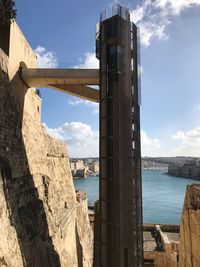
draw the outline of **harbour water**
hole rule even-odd
[[[157,223],[176,224],[180,223],[186,187],[189,184],[196,183],[200,183],[199,181],[193,179],[189,179],[177,177],[173,177],[169,176],[162,171],[143,171],[142,181],[143,199],[143,219],[144,223]],[[78,179],[74,180],[76,190],[87,192],[88,196],[88,204],[93,206],[95,201],[99,198],[99,177],[89,177],[85,179]]]

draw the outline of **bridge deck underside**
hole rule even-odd
[[[89,100],[93,102],[99,102],[99,90],[98,90],[89,86],[99,85],[99,69],[40,69],[24,68],[21,72],[21,76],[23,80],[29,87],[46,88],[51,88],[76,96]]]

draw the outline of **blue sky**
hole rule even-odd
[[[119,3],[130,8],[131,18],[140,28],[141,36],[142,97],[141,117],[142,133],[142,155],[147,156],[172,156],[183,155],[200,156],[200,33],[200,0],[157,0],[153,1],[145,0],[143,1],[121,1]],[[114,2],[104,0],[76,1],[59,0],[59,5],[53,0],[16,0],[17,16],[17,21],[19,25],[38,57],[38,63],[40,67],[81,67],[98,68],[98,62],[95,58],[94,52],[95,46],[95,26],[99,19],[100,12],[104,9],[109,9]],[[46,126],[49,133],[59,138],[68,144],[70,156],[75,157],[98,156],[98,141],[99,117],[97,105],[65,94],[48,89],[41,89],[43,102],[42,121]]]

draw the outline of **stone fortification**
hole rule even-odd
[[[36,93],[35,89],[28,89],[21,81],[17,70],[19,66],[19,56],[30,67],[34,67],[36,60],[35,56],[16,24],[11,26],[11,41],[15,43],[17,51],[10,51],[11,60],[0,49],[0,156],[0,266],[17,267],[26,266],[41,267],[39,266],[52,267],[61,266],[65,267],[78,266],[88,267],[92,266],[92,233],[87,214],[87,201],[86,196],[82,194],[76,195],[71,174],[66,146],[60,142],[48,136],[40,121],[41,109],[41,100]],[[15,49],[12,44],[9,49]]]
[[[194,161],[190,161],[180,164],[170,164],[168,168],[168,174],[172,176],[183,177],[187,178],[191,178],[200,180],[200,161],[198,160],[192,160]]]
[[[180,245],[179,256],[180,260],[179,267],[200,267],[200,252],[199,248],[200,244],[200,185],[194,184],[187,187],[187,190],[185,198],[180,229]]]

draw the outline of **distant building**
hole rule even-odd
[[[73,159],[74,160],[70,160],[70,164],[71,172],[73,177],[81,177],[85,178],[86,176],[86,171],[87,169],[84,164],[83,160]]]
[[[152,160],[150,160],[142,159],[142,169],[145,170],[167,170],[168,168],[168,164],[167,164],[156,162]]]
[[[85,167],[83,161],[84,160],[72,159],[74,160],[70,160],[70,164],[71,170],[83,169]]]
[[[89,170],[95,173],[99,173],[99,162],[97,161],[93,161],[95,162],[91,162],[93,163],[89,166]]]

